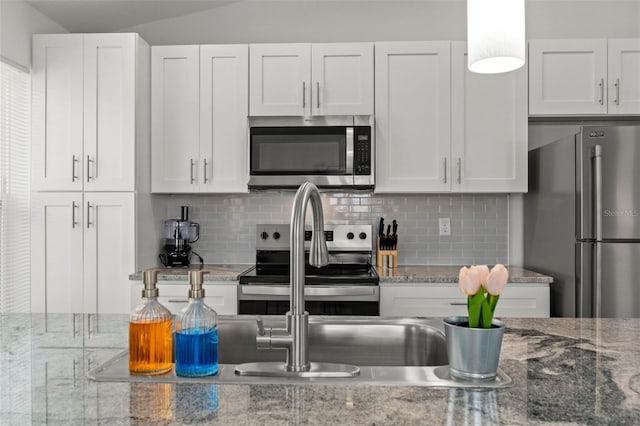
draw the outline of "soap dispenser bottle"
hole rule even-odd
[[[189,296],[189,303],[176,318],[175,339],[175,375],[186,377],[195,377],[215,375],[218,371],[218,342],[217,313],[204,303],[203,275],[205,271],[189,271],[189,281],[190,285]]]
[[[130,317],[129,328],[129,373],[135,375],[158,375],[168,373],[172,368],[172,317],[171,312],[157,301],[158,294],[157,283],[158,269],[150,269],[143,272],[144,288],[142,292],[142,302],[133,312]]]

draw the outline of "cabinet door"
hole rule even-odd
[[[129,288],[128,274],[135,270],[135,222],[134,193],[85,193],[84,212],[84,312],[101,314],[108,313],[130,313]]]
[[[253,44],[249,46],[250,64],[250,73],[249,110],[251,116],[294,116],[311,115],[311,67],[310,62],[311,48],[309,44]]]
[[[640,114],[640,39],[610,39],[608,42],[608,59],[609,99],[608,110],[609,114]]]
[[[466,42],[453,42],[452,47],[452,160],[453,164],[452,191],[457,192],[527,192],[527,148],[528,126],[527,101],[527,66],[511,72],[496,74],[481,74],[470,72],[467,66]]]
[[[152,192],[198,192],[197,180],[199,148],[199,48],[196,44],[185,46],[152,46],[152,60]]]
[[[529,115],[539,114],[582,115],[607,113],[607,43],[605,39],[548,39],[529,41]]]
[[[248,192],[247,122],[248,110],[248,45],[228,45],[226,46],[200,46],[200,149],[199,153],[200,169],[197,173],[201,192]]]
[[[33,193],[32,198],[31,254],[32,312],[61,313],[83,312],[83,292],[82,283],[83,265],[82,261],[83,239],[82,193]]]
[[[83,158],[84,181],[84,189],[94,191],[134,191],[135,157],[135,108],[136,38],[135,34],[86,34],[84,38],[84,150]]]
[[[375,68],[376,151],[376,192],[437,192],[450,191],[450,142],[450,42],[398,42],[376,43]]]
[[[72,34],[62,35],[33,35],[32,96],[32,190],[56,190],[63,191],[82,190],[83,176],[82,160],[83,152],[83,44],[82,35]]]
[[[332,43],[330,44],[313,44],[311,61],[312,67],[312,115],[372,115],[374,111],[373,92],[374,79],[373,66],[373,43]]]

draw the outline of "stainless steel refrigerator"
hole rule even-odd
[[[553,276],[554,281],[551,285],[551,316],[602,317],[640,317],[640,126],[585,126],[573,137],[562,139],[529,152],[529,193],[524,196],[524,266]]]

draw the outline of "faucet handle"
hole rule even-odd
[[[265,331],[263,322],[262,317],[258,317],[256,320],[258,329],[258,335],[261,336],[265,336]]]

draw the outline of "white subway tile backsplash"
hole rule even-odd
[[[508,263],[508,227],[509,221],[508,194],[436,194],[380,195],[362,192],[350,193],[323,193],[322,198],[326,222],[370,224],[377,230],[380,217],[384,217],[388,225],[396,218],[399,225],[399,264],[446,264],[451,265],[481,263]],[[289,223],[292,202],[295,192],[291,191],[276,192],[267,191],[247,194],[227,195],[153,195],[159,208],[166,210],[164,218],[180,217],[180,205],[190,206],[190,220],[200,223],[201,239],[192,247],[209,263],[253,263],[255,255],[255,225],[261,223]],[[447,217],[451,219],[451,236],[439,236],[438,218]]]

